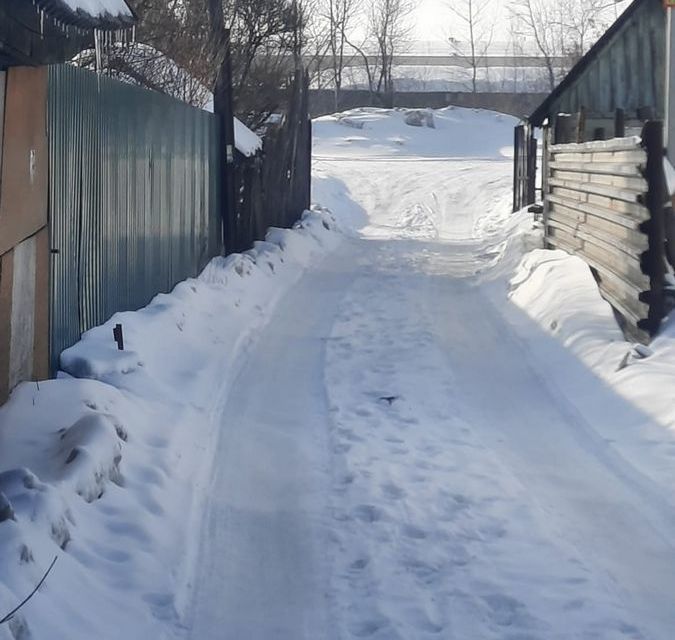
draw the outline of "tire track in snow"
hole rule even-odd
[[[332,504],[334,529],[332,594],[345,638],[458,638],[551,640],[575,638],[655,638],[633,621],[639,610],[629,593],[589,557],[578,541],[571,543],[549,522],[552,507],[525,483],[496,438],[505,438],[479,422],[471,402],[487,402],[484,391],[472,395],[460,381],[465,363],[454,361],[436,327],[449,315],[448,306],[461,307],[469,296],[479,296],[474,286],[453,284],[446,246],[426,244],[426,260],[419,260],[420,243],[370,242],[350,291],[344,299],[327,348],[325,378],[332,416],[331,445],[335,457]],[[466,324],[461,340],[480,340],[481,335]],[[509,349],[495,358],[519,357]]]

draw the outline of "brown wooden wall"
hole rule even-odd
[[[49,287],[48,186],[47,105],[47,68],[14,67],[0,74],[0,218],[0,402],[4,401],[12,388],[22,381],[46,377],[48,373],[48,293]]]

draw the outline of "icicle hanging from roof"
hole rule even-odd
[[[30,0],[40,19],[40,30],[43,37],[47,18],[54,27],[66,35],[70,35],[74,29],[79,34],[98,32],[104,34],[103,44],[123,41],[123,35],[134,29],[135,15],[125,0],[97,0],[96,5],[87,0]]]

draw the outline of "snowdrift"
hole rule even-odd
[[[361,108],[316,119],[314,123],[314,154],[319,157],[386,157],[391,160],[398,157],[443,158],[453,158],[464,157],[494,159],[512,157],[513,129],[519,122],[515,117],[486,110],[451,107],[435,110]],[[408,125],[405,120],[411,112],[426,113],[428,118],[433,120],[434,127]]]
[[[140,311],[115,314],[107,323],[84,334],[81,341],[61,354],[62,372],[56,380],[20,384],[0,413],[0,612],[4,615],[32,590],[55,555],[59,559],[43,587],[9,625],[0,626],[0,639],[139,639],[163,637],[162,624],[176,622],[188,594],[200,518],[217,433],[213,421],[229,384],[257,333],[266,324],[277,301],[319,255],[332,249],[340,241],[333,216],[325,210],[306,212],[293,229],[270,229],[265,242],[257,242],[250,251],[212,260],[199,277],[179,283],[171,293],[158,295]],[[122,323],[127,351],[119,352],[112,338],[112,327]]]

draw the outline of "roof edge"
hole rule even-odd
[[[82,29],[108,31],[128,29],[134,26],[137,20],[137,16],[126,0],[122,0],[128,11],[127,15],[122,14],[114,15],[107,13],[99,15],[92,15],[81,9],[73,9],[63,0],[33,0],[34,5],[40,10],[44,11],[47,15],[68,25]]]
[[[633,15],[642,4],[652,0],[634,0],[629,6],[612,24],[587,52],[572,68],[551,92],[541,104],[528,116],[527,121],[536,126],[541,126],[547,115],[548,108],[553,101],[583,72],[592,61],[597,53],[603,48]]]

